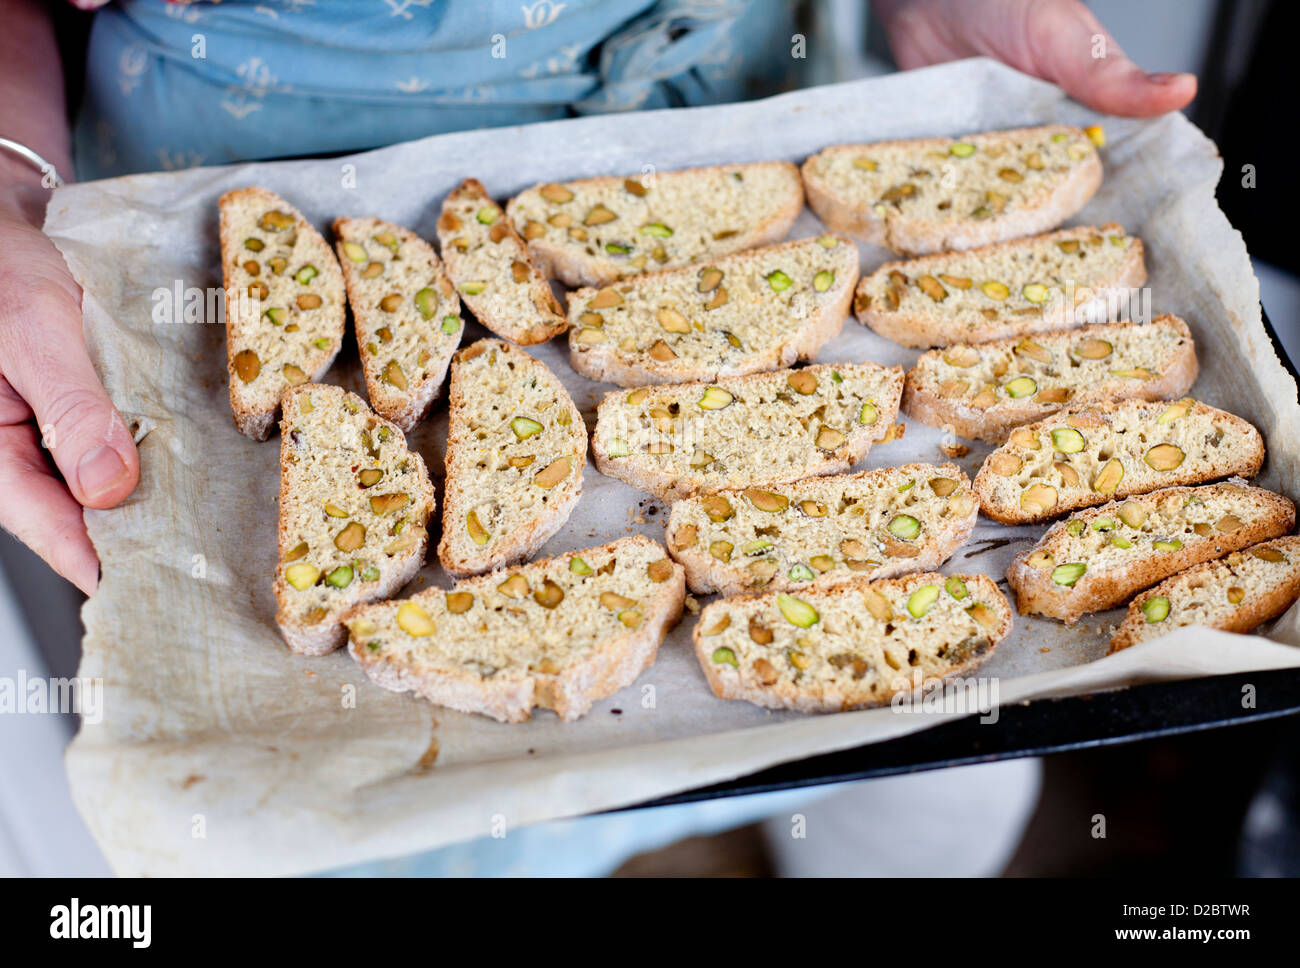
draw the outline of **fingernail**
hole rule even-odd
[[[97,497],[122,480],[128,473],[126,466],[115,450],[107,445],[102,445],[83,455],[77,466],[77,482],[82,495],[89,500]]]
[[[1147,73],[1146,80],[1151,83],[1163,85],[1170,84],[1187,75],[1182,73],[1178,73],[1158,72],[1159,73]]]

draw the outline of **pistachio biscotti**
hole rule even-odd
[[[1013,430],[1007,442],[987,456],[973,483],[984,514],[996,521],[1013,524],[1043,521],[1086,507],[1171,486],[1195,484],[1233,476],[1253,477],[1263,463],[1264,447],[1260,433],[1244,419],[1185,397],[1176,403],[1139,401],[1069,407],[1046,419]]]
[[[219,202],[222,269],[227,301],[227,358],[232,412],[238,431],[256,440],[266,440],[279,412],[281,395],[287,388],[322,379],[341,347],[345,317],[344,285],[341,271],[327,243],[310,223],[280,196],[258,186],[223,194]]]
[[[294,652],[318,656],[341,646],[346,636],[342,614],[356,603],[391,596],[409,581],[423,564],[428,541],[426,523],[434,508],[434,493],[421,455],[408,449],[402,433],[395,425],[373,414],[360,398],[336,386],[309,384],[285,392],[281,428],[281,481],[279,503],[279,562],[276,573],[277,621],[285,641]]]
[[[961,436],[1000,444],[1014,427],[1045,418],[1063,406],[1131,399],[1158,400],[1181,396],[1190,389],[1199,372],[1195,348],[1187,323],[1173,315],[1161,315],[1148,324],[1125,322],[1087,327],[1080,330],[970,345],[959,345],[923,354],[906,378],[902,407],[907,415],[929,425],[948,428]]]
[[[967,671],[988,657],[1010,630],[1013,618],[1010,605],[987,576],[925,573],[874,581],[861,578],[831,586],[807,589],[796,596],[779,591],[718,600],[703,610],[692,634],[697,658],[714,693],[722,699],[742,699],[760,706],[811,712],[830,712],[887,704],[896,693],[908,693],[924,681]]]
[[[1074,327],[1113,318],[1132,290],[1146,282],[1143,244],[1114,222],[1098,227],[1087,226],[1065,229],[1039,237],[1019,239],[962,252],[933,255],[905,262],[887,263],[860,281],[853,306],[859,320],[877,333],[904,346],[923,347],[976,343]]]
[[[568,323],[544,276],[536,268],[526,246],[502,210],[476,179],[467,179],[445,199],[437,225],[440,244],[447,271],[464,301],[481,323],[498,335],[524,345],[542,343],[563,331]]]
[[[455,577],[477,574],[530,556],[564,524],[579,500],[586,457],[586,429],[580,414],[559,380],[545,366],[520,349],[502,341],[480,340],[456,354],[452,363],[442,537],[437,551],[444,568]]]
[[[336,218],[333,228],[352,313],[369,399],[376,412],[409,433],[425,416],[439,392],[463,329],[457,295],[433,247],[402,226],[372,218]]]
[[[813,358],[822,345],[839,333],[848,310],[858,272],[858,253],[855,244],[831,235],[776,245],[718,259],[707,265],[644,274],[612,286],[576,290],[569,295],[570,351],[573,369],[591,378],[630,387],[654,383],[698,381],[745,375]]]
[[[844,471],[866,455],[872,444],[891,435],[902,389],[902,368],[865,364],[818,365],[703,383],[654,386],[609,393],[599,407],[591,444],[598,470],[668,500],[717,491],[786,482]]]
[[[666,557],[663,546],[638,535],[601,546],[462,581],[448,591],[431,588],[408,599],[360,606],[347,615],[351,654],[375,683],[397,692],[410,691],[434,703],[512,723],[528,720],[534,707],[551,708],[564,721],[574,720],[588,712],[594,702],[630,685],[653,662],[666,633],[680,617],[685,595],[683,570]]]
[[[1192,624],[1233,632],[1248,632],[1285,612],[1300,596],[1300,537],[1292,536],[1265,542],[1181,572],[1141,595],[1131,603],[1126,617],[1111,641],[1109,652],[1113,653]]]
[[[693,264],[781,240],[803,208],[803,192],[797,168],[789,163],[771,162],[698,168],[628,177],[602,177],[539,185],[520,193],[507,204],[508,215],[544,272],[572,287],[605,285],[632,274]]]
[[[1072,623],[1085,613],[1107,610],[1128,601],[1135,593],[1189,567],[1291,531],[1295,523],[1295,506],[1287,497],[1262,489],[1231,483],[1165,489],[1077,513],[1057,524],[1031,549],[1015,557],[1005,576],[1016,594],[1020,614],[1041,614]]]
[[[714,493],[673,503],[665,534],[671,555],[685,566],[689,587],[696,593],[722,592],[726,596],[759,590],[792,590],[859,577],[883,578],[938,568],[970,537],[978,511],[968,478],[954,465],[909,464],[859,474],[812,478],[791,484]]]
[[[808,159],[801,169],[810,206],[827,226],[903,253],[929,253],[964,249],[1048,230],[1078,212],[1101,185],[1102,167],[1096,147],[1086,131],[1063,124],[974,134],[956,139],[932,138],[829,147]]]

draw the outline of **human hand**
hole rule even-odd
[[[884,25],[897,64],[905,70],[977,55],[989,56],[1023,72],[1058,84],[1073,98],[1103,113],[1132,117],[1151,117],[1184,108],[1196,95],[1197,81],[1192,74],[1147,74],[1126,57],[1118,45],[1080,0],[874,0],[875,9]]]
[[[85,593],[92,594],[98,582],[98,560],[83,523],[82,507],[105,508],[117,505],[131,493],[139,478],[138,455],[127,426],[110,401],[89,360],[83,337],[79,289],[56,248],[38,227],[44,199],[37,175],[0,159],[0,496],[0,523]],[[41,448],[46,446],[63,478],[55,474]]]

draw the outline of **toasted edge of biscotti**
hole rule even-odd
[[[782,243],[718,258],[704,267],[688,266],[631,276],[614,287],[579,289],[568,294],[570,361],[576,371],[592,379],[630,387],[661,383],[695,382],[747,375],[813,359],[824,344],[838,335],[847,316],[858,274],[858,250],[848,239],[824,236]],[[781,252],[817,247],[825,250],[829,246],[838,249],[835,262],[827,261],[823,267],[834,268],[829,286],[814,295],[825,303],[817,312],[773,332],[765,343],[727,357],[716,356],[708,362],[679,359],[680,343],[717,337],[737,341],[726,325],[728,319],[713,316],[727,311],[726,305],[714,309],[718,297],[727,298],[727,277],[742,267]],[[591,308],[592,301],[621,301],[633,289],[654,294],[658,286],[689,279],[700,303],[694,306],[669,305],[659,299],[656,318],[642,319],[647,337],[657,339],[647,348],[628,353],[617,344],[617,337],[627,326],[612,332],[600,309]],[[774,292],[770,310],[787,320],[786,305],[774,299],[781,290]],[[820,272],[808,278],[804,290],[812,293],[820,282]],[[753,300],[743,305],[743,313],[759,311]],[[671,333],[660,318],[667,311],[669,324],[678,327]],[[707,272],[717,273],[706,281],[695,282]]]
[[[338,218],[333,223],[338,259],[343,271],[368,396],[374,410],[409,434],[426,415],[439,394],[464,329],[458,297],[432,245],[405,227],[376,218]],[[383,354],[371,351],[372,340],[365,339],[362,334],[378,332],[379,338],[403,321],[399,314],[406,306],[390,312],[368,298],[369,282],[359,261],[348,256],[348,247],[375,241],[386,233],[392,236],[399,248],[405,247],[409,256],[412,250],[429,261],[432,273],[427,285],[412,293],[398,293],[423,305],[417,298],[427,287],[438,299],[428,319],[418,310],[405,321],[418,331],[425,330],[417,344],[428,355],[424,364],[408,357],[406,368],[394,357],[381,367]],[[414,380],[407,374],[416,372],[419,366],[424,374]],[[385,298],[392,294],[392,286],[374,288],[389,291]]]
[[[238,431],[257,441],[267,440],[280,412],[281,397],[286,388],[322,380],[341,348],[346,314],[346,298],[342,273],[329,244],[299,210],[278,194],[257,185],[225,193],[219,200],[219,229],[224,293],[226,297],[226,339],[228,375],[232,413]],[[248,203],[280,212],[294,220],[295,238],[307,239],[311,263],[285,265],[277,277],[293,279],[307,289],[298,296],[320,296],[321,323],[317,329],[326,345],[304,348],[282,365],[275,383],[251,391],[250,384],[269,371],[260,356],[250,348],[238,349],[245,343],[244,334],[262,327],[284,339],[290,326],[297,326],[297,313],[311,311],[297,305],[281,307],[290,317],[278,325],[270,320],[272,305],[263,310],[265,299],[249,301],[249,287],[267,282],[261,276],[259,251],[245,250],[246,237],[237,222],[242,207]],[[318,271],[304,283],[298,279],[299,273],[309,264]],[[260,265],[255,275],[241,267],[250,260]],[[267,229],[258,219],[258,227],[273,237],[283,228]],[[257,319],[244,319],[246,308],[259,313]],[[291,375],[284,372],[286,366],[297,371]]]
[[[1060,333],[1040,334],[1031,339],[1018,337],[979,344],[956,346],[924,353],[906,376],[902,406],[903,413],[923,423],[950,430],[960,436],[1000,444],[1015,427],[1041,420],[1065,406],[1132,399],[1159,400],[1184,396],[1195,382],[1199,371],[1194,342],[1187,324],[1180,317],[1164,314],[1146,324],[1127,322],[1097,325]],[[1027,351],[1061,353],[1063,359],[1077,359],[1077,354],[1065,352],[1068,345],[1077,346],[1085,341],[1108,342],[1119,332],[1141,335],[1153,327],[1171,330],[1185,341],[1154,376],[1123,377],[1111,371],[1107,378],[1081,387],[1068,371],[1062,376],[1044,378],[1035,371],[1027,354],[1025,370],[1008,370],[1000,387],[991,388],[993,403],[988,406],[973,406],[988,387],[972,395],[968,388],[959,395],[944,396],[945,385],[927,381],[926,367],[959,353],[974,354],[1013,352],[1029,343]],[[1012,398],[1011,381],[1036,376],[1046,384]],[[1044,399],[1045,394],[1063,387],[1070,392],[1067,400]]]
[[[1006,442],[987,456],[975,478],[973,488],[980,501],[982,513],[999,523],[1020,524],[1051,520],[1077,510],[1168,487],[1192,485],[1235,476],[1250,478],[1258,472],[1266,455],[1263,440],[1257,429],[1243,418],[1188,398],[1176,402],[1131,400],[1112,404],[1088,404],[1065,408],[1043,420],[1014,429]],[[1085,466],[1082,473],[1065,459],[1078,452],[1060,452],[1052,440],[1053,430],[1095,430],[1098,421],[1109,428],[1109,420],[1122,410],[1140,420],[1154,433],[1165,415],[1182,411],[1173,421],[1192,415],[1208,417],[1220,432],[1227,427],[1241,435],[1239,453],[1213,455],[1205,454],[1210,466],[1196,472],[1186,465],[1186,450],[1177,465],[1166,470],[1151,463],[1152,451],[1166,442],[1152,443],[1143,454],[1143,463],[1166,476],[1137,485],[1118,457],[1107,458],[1093,476]],[[1024,465],[1019,453],[1044,447],[1050,448],[1045,456],[1052,458],[1053,483],[1035,479],[1018,488],[1019,500],[1012,504],[995,496],[1001,479],[1019,474]],[[1028,488],[1042,484],[1051,489],[1052,504],[1035,499],[1026,504]],[[1119,461],[1124,473],[1117,485],[1103,478],[1103,471],[1113,461]],[[1080,484],[1067,485],[1057,465],[1071,466]],[[1018,459],[1021,463],[1008,474],[998,473],[1001,463]],[[1091,459],[1093,449],[1085,436],[1085,447]],[[1036,441],[1039,447],[1029,448],[1026,441]]]
[[[1137,592],[1189,567],[1291,531],[1295,524],[1295,506],[1287,497],[1261,488],[1229,483],[1175,488],[1155,491],[1081,511],[1054,525],[1033,547],[1016,556],[1006,572],[1007,583],[1017,594],[1017,610],[1022,614],[1039,614],[1072,623],[1085,614],[1107,610],[1128,601]],[[1061,549],[1073,529],[1082,532],[1090,529],[1115,536],[1132,545],[1133,559],[1122,565],[1093,570],[1086,558],[1066,557]],[[1138,543],[1139,529],[1132,528],[1129,522],[1146,523],[1152,510],[1169,501],[1176,501],[1184,508],[1207,508],[1189,516],[1207,520],[1187,523],[1181,530],[1146,534],[1152,545],[1142,548]],[[1259,508],[1259,515],[1246,522],[1215,503],[1226,497],[1246,499]],[[1209,533],[1201,534],[1194,525],[1204,523]],[[1165,545],[1163,550],[1154,547],[1156,540]],[[1077,576],[1077,565],[1087,569]]]
[[[787,162],[760,162],[709,166],[656,173],[651,176],[602,176],[534,186],[511,199],[506,209],[517,230],[528,242],[529,248],[543,273],[571,287],[604,286],[643,270],[634,270],[619,256],[587,251],[587,237],[557,241],[531,231],[527,220],[520,210],[526,197],[557,187],[573,194],[573,200],[579,200],[584,188],[602,189],[615,184],[635,185],[639,193],[654,190],[669,181],[679,181],[719,171],[743,172],[760,168],[781,169],[788,174],[789,193],[770,206],[745,230],[717,240],[708,251],[691,258],[673,259],[659,263],[665,267],[684,266],[779,241],[785,236],[803,208],[803,186],[796,166]],[[584,222],[590,205],[579,205],[572,217]],[[671,218],[668,213],[657,210],[653,213],[656,218]],[[646,188],[649,180],[654,187]]]
[[[962,250],[1046,231],[1080,211],[1101,185],[1103,173],[1100,157],[1088,135],[1081,129],[1066,125],[1043,126],[976,133],[956,138],[905,139],[857,145],[837,145],[822,150],[804,162],[800,170],[809,206],[828,227],[906,255]],[[818,160],[831,154],[902,149],[916,150],[918,161],[929,164],[928,153],[939,151],[946,156],[954,143],[1016,142],[1028,135],[1054,131],[1075,138],[1077,143],[1086,146],[1087,154],[1036,204],[982,217],[944,218],[910,217],[888,203],[858,202],[847,198],[815,170]],[[961,171],[957,163],[951,166],[954,173]]]
[[[428,546],[427,522],[435,510],[434,490],[421,454],[406,446],[405,437],[396,425],[373,413],[361,398],[334,385],[307,384],[285,391],[281,441],[277,563],[274,587],[277,603],[277,624],[286,643],[294,653],[316,656],[327,654],[342,645],[347,635],[341,617],[358,602],[387,597],[397,592],[414,577],[424,562]],[[302,561],[297,558],[290,560],[290,552],[299,544],[300,536],[292,533],[286,510],[291,499],[300,499],[290,491],[288,469],[295,456],[296,443],[290,421],[296,415],[299,398],[310,399],[314,408],[326,405],[323,401],[332,398],[356,414],[373,416],[379,433],[383,427],[403,444],[401,451],[412,465],[419,492],[401,509],[411,508],[418,520],[407,524],[392,541],[402,543],[393,555],[391,567],[385,566],[371,588],[358,598],[333,605],[316,621],[305,621],[290,613],[290,605],[298,605],[288,585],[287,570]],[[321,505],[340,498],[331,492],[321,496]],[[325,569],[319,569],[316,584],[326,580]],[[361,575],[351,574],[349,582],[363,580]],[[348,490],[348,498],[356,493],[356,486]],[[375,491],[384,491],[383,484],[374,486]],[[340,518],[340,530],[347,518]],[[361,493],[374,495],[368,488]]]
[[[1158,635],[1166,634],[1186,625],[1165,626],[1165,621],[1185,602],[1187,592],[1195,591],[1198,598],[1208,594],[1221,593],[1223,597],[1212,603],[1207,622],[1190,622],[1229,632],[1246,633],[1285,612],[1300,595],[1300,537],[1291,536],[1264,542],[1215,560],[1205,562],[1173,576],[1135,598],[1110,644],[1109,653],[1115,653]],[[1245,585],[1247,576],[1266,578],[1271,583],[1262,595],[1252,597]],[[1257,574],[1274,564],[1283,566],[1279,574]],[[1164,608],[1147,603],[1162,597],[1168,605]],[[1270,561],[1261,555],[1281,556],[1282,561]],[[1243,577],[1243,585],[1222,584]],[[1163,611],[1164,618],[1151,621]],[[1238,590],[1241,598],[1234,603]]]
[[[461,578],[498,568],[531,556],[565,524],[581,497],[583,471],[586,465],[586,430],[581,414],[558,378],[543,363],[507,341],[483,339],[459,351],[453,359],[449,395],[449,426],[445,455],[446,473],[443,504],[443,526],[438,548],[439,560],[451,576]],[[473,553],[479,548],[469,536],[468,514],[474,513],[470,495],[483,487],[483,478],[472,465],[461,468],[461,446],[473,446],[473,436],[468,425],[467,395],[474,391],[460,366],[492,349],[546,383],[556,396],[560,409],[567,406],[571,422],[566,428],[566,438],[573,450],[571,461],[576,464],[559,483],[549,489],[552,499],[547,508],[526,526],[513,529],[508,535],[496,535],[490,522],[475,521],[480,533],[487,534],[489,542],[498,537],[486,554]],[[535,475],[553,463],[536,461],[527,469]],[[557,461],[571,457],[563,454]]]
[[[433,703],[511,723],[529,720],[533,707],[550,708],[566,723],[585,715],[594,703],[630,685],[655,660],[658,647],[680,617],[686,592],[682,568],[671,561],[658,543],[642,536],[633,536],[602,545],[463,580],[448,590],[430,588],[406,600],[373,603],[352,609],[345,618],[351,634],[350,653],[373,682],[396,693],[410,691]],[[539,583],[539,592],[546,589],[545,581],[581,581],[583,574],[572,567],[575,559],[582,561],[588,575],[600,576],[609,559],[631,550],[646,557],[660,554],[647,565],[647,577],[655,590],[634,626],[619,616],[620,629],[581,660],[557,672],[545,672],[545,667],[529,668],[520,676],[482,675],[466,667],[421,670],[387,660],[366,646],[373,632],[363,623],[390,609],[393,621],[401,622],[400,609],[412,605],[420,609],[427,621],[431,610],[435,620],[453,619],[446,606],[434,604],[453,595],[480,595],[519,576],[536,581],[539,576],[553,575]],[[551,608],[527,594],[511,606],[523,610]],[[595,608],[613,608],[596,599]]]
[[[713,693],[722,699],[743,700],[762,707],[810,712],[830,712],[880,706],[927,683],[971,670],[988,658],[1012,628],[1012,608],[991,579],[983,575],[919,573],[891,579],[861,579],[803,591],[797,596],[781,592],[739,596],[714,602],[702,611],[692,634],[696,656]],[[862,623],[860,638],[834,632],[836,643],[822,648],[816,638],[824,612],[837,606]],[[848,683],[820,684],[804,671],[829,676],[819,659],[838,672],[852,669]],[[942,625],[929,624],[913,633],[913,621],[944,620]],[[925,588],[935,595],[927,605]],[[817,617],[809,624],[810,611]]]
[[[947,252],[884,265],[859,281],[853,308],[858,320],[878,334],[901,345],[916,348],[984,343],[993,340],[1017,338],[1108,321],[1121,305],[1147,279],[1143,244],[1139,238],[1126,235],[1123,227],[1115,222],[1099,226],[1081,226],[1068,228],[1038,236],[1014,239],[960,252]],[[1069,243],[1095,236],[1131,239],[1127,255],[1111,276],[1089,280],[1075,286],[1072,305],[1066,298],[1054,299],[1027,316],[1009,308],[1006,301],[990,300],[979,317],[955,317],[940,310],[941,302],[931,311],[892,309],[869,297],[876,280],[897,272],[910,279],[944,276],[943,268],[955,259],[996,258],[1004,254],[1030,250],[1036,245]]]
[[[444,201],[437,228],[444,264],[461,298],[483,325],[499,336],[522,345],[533,345],[547,341],[565,330],[568,324],[563,310],[531,254],[528,246],[515,230],[505,212],[491,197],[479,181],[468,177]],[[508,276],[504,265],[496,266],[496,275],[481,279],[467,263],[471,244],[470,233],[487,235],[487,244],[505,248],[511,261]],[[522,289],[527,293],[525,314],[498,304],[498,292]],[[463,220],[453,209],[463,202],[478,206],[474,220]]]
[[[729,395],[764,382],[806,378],[831,378],[832,372],[869,368],[879,371],[885,385],[885,396],[869,399],[873,419],[870,423],[855,425],[833,448],[814,447],[816,454],[796,472],[765,473],[756,469],[728,473],[725,480],[714,482],[680,474],[652,459],[654,455],[612,454],[612,446],[620,440],[602,429],[601,420],[611,425],[617,421],[616,413],[631,394],[623,390],[607,394],[597,410],[597,423],[590,442],[598,471],[651,493],[662,500],[675,500],[713,491],[783,483],[808,477],[844,472],[865,456],[874,444],[902,437],[901,428],[894,427],[902,392],[903,368],[867,363],[838,365],[819,364],[792,370],[780,370],[705,383],[672,384],[638,388],[630,393],[643,396],[641,402],[672,404],[684,401],[692,405],[712,388],[720,388]]]
[[[666,542],[672,556],[686,567],[688,585],[694,593],[734,595],[759,591],[792,591],[860,578],[882,579],[916,571],[933,571],[969,539],[979,511],[967,477],[956,465],[909,464],[853,474],[818,477],[760,489],[730,490],[674,502],[666,526]],[[817,561],[790,558],[778,539],[774,544],[775,561],[766,550],[752,553],[733,540],[725,562],[712,552],[718,533],[734,532],[737,514],[779,529],[786,514],[814,519],[831,515],[846,496],[866,491],[874,484],[892,500],[880,506],[918,520],[923,534],[920,541],[906,537],[906,522],[889,531],[889,521],[876,533],[866,535],[846,527],[838,530]],[[921,512],[907,499],[918,496],[939,501],[953,513],[948,517],[919,517]],[[701,514],[709,520],[710,530],[702,541],[698,536]],[[791,571],[797,568],[806,578],[791,578]],[[947,493],[939,494],[935,481],[941,481]],[[864,546],[863,537],[874,543]],[[906,478],[911,484],[897,485]]]

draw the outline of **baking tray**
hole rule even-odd
[[[710,785],[633,805],[612,812],[848,782],[879,777],[1134,742],[1244,724],[1300,714],[1300,669],[1286,669],[1134,686],[1100,693],[1002,706],[997,723],[981,723],[977,714],[899,738],[786,763],[726,782]],[[1300,373],[1278,336],[1266,310],[1261,308],[1262,322],[1282,364],[1300,385]],[[1242,708],[1242,686],[1254,685],[1257,699],[1254,708]]]
[[[540,179],[633,170],[650,159],[663,170],[730,159],[802,158],[836,135],[865,140],[1051,120],[1095,121],[1056,89],[986,61],[972,61],[737,105],[609,117],[438,136],[336,161],[298,161],[140,176],[62,188],[51,203],[51,234],[86,284],[87,333],[115,400],[140,422],[149,469],[133,502],[86,518],[105,560],[104,592],[88,603],[83,669],[115,690],[103,724],[81,732],[67,755],[73,794],[115,869],[125,873],[282,873],[331,868],[492,834],[498,817],[512,827],[671,797],[717,784],[820,783],[902,765],[915,769],[973,755],[1025,755],[1052,741],[1044,731],[988,726],[979,734],[932,733],[922,743],[827,763],[821,756],[966,717],[953,708],[930,717],[896,717],[887,709],[806,718],[715,701],[687,648],[668,647],[655,666],[656,705],[615,698],[575,728],[541,716],[525,728],[503,727],[371,689],[346,655],[305,665],[286,655],[268,622],[274,607],[265,580],[275,553],[257,537],[273,530],[275,454],[242,441],[228,427],[220,332],[209,326],[166,326],[140,312],[164,281],[212,285],[214,203],[220,192],[255,182],[283,192],[318,219],[369,210],[426,229],[432,203],[463,177],[467,157],[503,196]],[[1245,247],[1208,201],[1223,169],[1211,143],[1177,114],[1146,122],[1109,121],[1111,176],[1085,218],[1122,218],[1150,235],[1152,284],[1165,307],[1202,322],[1210,402],[1240,403],[1273,439],[1267,485],[1300,479],[1293,384],[1258,324],[1260,306]],[[1300,664],[1300,627],[1291,622],[1273,639],[1186,630],[1098,663],[1102,616],[1072,633],[1049,623],[1026,623],[985,669],[1006,703]],[[593,473],[584,481],[585,520],[572,519],[556,550],[639,529],[655,533],[658,519],[635,520],[622,484]],[[852,325],[827,356],[911,363],[910,354]],[[908,452],[940,447],[940,430],[911,425]],[[543,346],[537,356],[567,374],[563,347]],[[1000,576],[1011,552],[996,554],[971,566]],[[441,427],[425,424],[423,446],[436,456]],[[246,469],[238,478],[207,472],[222,462]],[[206,817],[207,840],[190,833],[195,813]],[[336,178],[341,163],[361,173],[355,184]],[[517,171],[518,157],[537,159],[538,170]],[[195,551],[203,552],[204,574],[193,574]],[[1158,725],[1173,719],[1158,711],[1143,721]],[[797,235],[816,231],[809,214]],[[1094,738],[1074,732],[1058,743]]]
[[[1300,713],[1300,670],[1277,670],[1136,686],[1115,691],[1001,707],[997,724],[982,724],[975,715],[896,739],[783,764],[729,782],[707,786],[623,808],[628,810],[840,783],[887,776],[1128,743],[1284,717]],[[1256,708],[1242,709],[1242,687],[1250,683],[1257,690]]]

